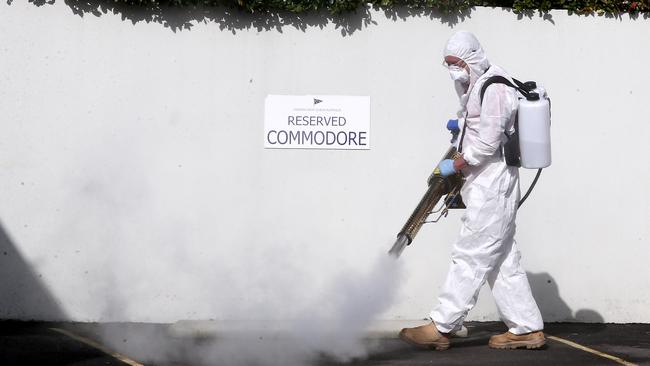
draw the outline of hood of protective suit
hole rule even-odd
[[[490,64],[481,45],[476,37],[472,33],[465,31],[458,31],[448,40],[443,53],[443,57],[450,56],[454,56],[463,60],[470,67],[470,80],[468,89],[465,92],[465,96],[469,94],[477,80],[489,69]],[[461,106],[464,107],[468,99],[462,95],[457,86],[457,90],[461,101]]]

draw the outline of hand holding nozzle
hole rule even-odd
[[[437,173],[445,177],[452,176],[450,175],[456,174],[456,171],[454,167],[454,160],[450,159],[446,159],[441,161],[436,169]]]
[[[441,161],[436,169],[435,168],[434,174],[438,174],[444,177],[447,177],[455,174],[459,172],[459,171],[467,166],[467,162],[464,159],[462,155],[454,159],[445,159]]]

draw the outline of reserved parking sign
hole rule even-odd
[[[265,116],[264,121],[265,127],[264,148],[333,149],[342,149],[355,150],[370,149],[370,96],[312,96],[268,95],[265,101]]]

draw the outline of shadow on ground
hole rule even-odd
[[[46,320],[65,320],[65,315],[58,303],[44,284],[41,277],[22,256],[8,234],[0,223],[0,319],[12,319],[29,320],[33,319]]]

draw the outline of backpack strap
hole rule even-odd
[[[516,89],[520,92],[525,96],[528,96],[529,91],[524,84],[514,78],[512,79],[515,84],[514,84],[504,77],[499,75],[495,75],[487,79],[484,83],[481,89],[480,95],[481,99],[481,103],[482,103],[486,89],[491,85],[495,83],[504,84],[512,88]]]
[[[497,83],[504,84],[517,90],[525,96],[527,96],[529,92],[523,83],[518,80],[513,78],[514,86],[511,81],[504,77],[499,75],[494,76],[490,77],[483,83],[480,94],[481,105],[483,100],[486,89],[491,85]],[[467,114],[465,117],[465,121],[461,135],[458,152],[462,154],[462,146],[466,130],[466,120]],[[509,138],[507,134],[505,135]]]

